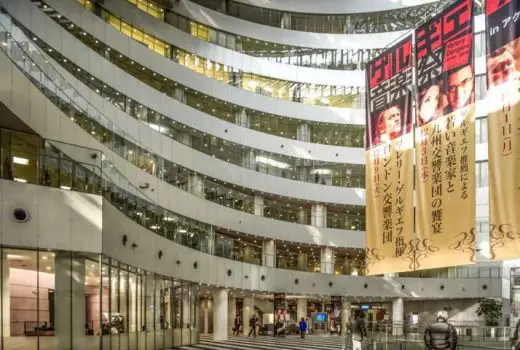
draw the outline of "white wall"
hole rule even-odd
[[[4,54],[0,54],[0,70],[4,75],[4,84],[0,84],[0,101],[32,129],[43,137],[92,149],[99,149],[116,168],[136,187],[145,183],[151,184],[145,194],[140,192],[138,195],[149,198],[161,206],[181,215],[217,226],[262,237],[305,243],[332,246],[365,247],[365,233],[361,231],[352,231],[308,226],[271,219],[235,210],[197,197],[168,184],[138,168],[129,162],[115,154],[78,126],[67,117],[34,86],[27,79]],[[81,149],[77,151],[70,150],[69,156],[78,161],[89,162],[89,153]],[[108,173],[114,181],[118,182],[119,174],[112,172]]]
[[[456,325],[461,323],[468,324],[468,325],[481,323],[484,319],[476,315],[476,311],[478,307],[478,299],[453,299],[449,300],[425,300],[420,302],[416,301],[405,301],[404,306],[405,314],[405,322],[412,312],[417,312],[419,316],[419,320],[420,324],[435,322],[437,317],[437,312],[447,309],[449,321]]]
[[[197,38],[145,13],[137,8],[126,0],[105,0],[102,6],[125,21],[143,29],[147,33],[152,33],[156,37],[186,51],[211,60],[246,72],[288,81],[327,85],[365,87],[365,75],[363,70],[332,70],[306,67],[269,61],[265,59],[247,55]]]
[[[1,244],[6,246],[67,250],[72,251],[101,252],[102,217],[102,202],[100,196],[4,180],[0,180],[0,236]],[[29,220],[23,224],[14,220],[13,213],[14,208],[24,208],[29,214]]]
[[[216,286],[271,292],[275,291],[294,294],[333,295],[348,296],[362,298],[390,298],[403,296],[408,300],[427,298],[444,299],[463,298],[500,297],[502,292],[500,279],[485,278],[465,279],[439,279],[367,277],[331,275],[308,272],[302,272],[272,268],[226,259],[199,252],[177,244],[147,230],[122,214],[108,203],[104,203],[103,253],[123,262],[161,274]],[[129,245],[122,247],[121,238],[123,234],[127,234]],[[164,253],[162,260],[157,259],[159,249]],[[138,247],[134,249],[130,247],[132,243],[136,243]],[[195,270],[193,265],[196,261],[199,267]],[[228,277],[227,270],[232,270],[232,275]],[[485,290],[481,287],[485,284],[489,287]],[[261,275],[265,276],[265,281],[261,280]],[[440,285],[445,287],[442,291]]]

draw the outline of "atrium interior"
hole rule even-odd
[[[373,273],[374,254],[370,237],[375,222],[369,199],[373,180],[368,163],[370,128],[366,121],[370,101],[368,68],[374,59],[455,2],[446,0],[269,0],[0,0],[0,309],[0,350],[31,349],[87,350],[108,349],[350,349],[356,321],[363,318],[369,335],[363,336],[363,349],[423,349],[424,332],[444,311],[465,349],[509,349],[520,315],[520,259],[495,259],[490,234],[491,153],[488,149],[488,99],[486,19],[482,1],[474,1],[471,34],[474,89],[474,174],[471,190],[475,195],[472,240],[459,243],[471,251],[471,261],[462,264],[445,259],[434,268],[417,268],[415,255],[406,263],[407,271]],[[499,316],[491,323],[482,309],[486,301],[494,305]],[[417,192],[419,177],[404,185]],[[417,243],[412,254],[426,254]]]

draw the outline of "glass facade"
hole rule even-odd
[[[103,9],[100,9],[100,17],[121,33],[143,44],[153,51],[193,71],[213,79],[239,88],[279,99],[308,104],[337,107],[354,107],[361,89],[345,86],[321,85],[300,83],[276,79],[242,71],[218,62],[214,62],[208,59],[175,47],[149,34]]]
[[[234,1],[228,0],[225,10],[226,14],[249,21],[269,26],[299,31],[323,33],[357,34],[362,33],[377,33],[404,30],[414,27],[422,18],[434,13],[448,1],[440,1],[423,5],[409,7],[393,10],[354,14],[316,14],[293,12],[287,12],[254,6]],[[221,10],[220,1],[208,0],[193,0],[194,2],[215,10]]]
[[[120,262],[109,257],[97,254],[52,250],[30,250],[13,247],[2,247],[1,291],[2,311],[2,349],[16,349],[161,349],[198,343],[199,335],[199,284],[155,274]]]

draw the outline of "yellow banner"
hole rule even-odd
[[[487,67],[488,93],[486,105],[488,109],[489,208],[490,241],[491,260],[499,260],[520,258],[520,142],[519,138],[520,122],[520,30],[516,16],[520,11],[520,3],[516,1],[486,1],[487,47]]]
[[[415,265],[415,269],[426,269],[457,265],[463,265],[475,262],[475,223],[476,211],[475,188],[475,154],[474,103],[451,113],[440,117],[429,123],[417,128],[415,137],[416,149],[417,183],[417,195]]]
[[[490,241],[491,258],[496,260],[520,258],[520,163],[519,159],[520,151],[519,132],[520,128],[520,108],[518,88],[518,83],[515,83],[516,90],[504,89],[509,91],[494,97],[493,101],[500,102],[495,105],[490,105],[491,108],[499,110],[488,113],[489,169]],[[492,89],[489,96],[493,96]]]
[[[366,216],[367,235],[366,272],[369,275],[408,271],[412,270],[414,257],[413,246],[413,134],[409,133],[401,137],[379,145],[366,151],[366,195],[367,199]]]

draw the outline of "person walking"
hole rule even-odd
[[[305,317],[302,317],[299,323],[299,327],[300,331],[301,339],[303,339],[305,338],[305,334],[307,330],[307,324],[304,318]]]
[[[520,350],[520,341],[519,337],[520,327],[520,318],[517,322],[513,336],[511,339],[511,348],[514,350]]]
[[[456,330],[454,326],[447,322],[448,316],[446,311],[440,311],[437,315],[437,322],[429,325],[425,331],[424,337],[425,347],[429,350],[455,350],[457,347],[457,335]]]
[[[248,336],[249,338],[251,335],[252,332],[253,334],[253,335],[256,339],[256,333],[257,319],[256,315],[254,315],[250,318],[249,322],[249,326],[250,328]]]
[[[352,340],[352,350],[362,350],[362,344],[363,340],[367,338],[367,330],[365,324],[365,315],[363,311],[360,312],[352,326],[351,334]]]
[[[239,315],[238,314],[235,318],[234,322],[233,335],[239,336],[240,334],[240,329],[242,325],[242,323],[241,319]]]

